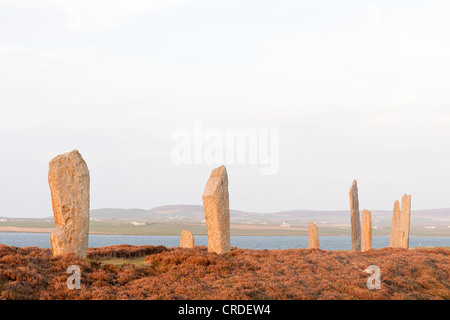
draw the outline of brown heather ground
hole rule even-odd
[[[442,248],[404,250],[387,248],[364,253],[354,253],[346,251],[327,251],[302,249],[280,250],[248,250],[233,248],[231,252],[221,255],[209,253],[204,246],[193,249],[170,248],[150,246],[115,246],[99,248],[90,248],[87,260],[70,255],[53,258],[49,249],[19,248],[0,245],[0,299],[277,299],[450,299],[450,250]],[[381,290],[370,290],[365,286],[369,275],[362,271],[371,265],[376,265],[381,268]],[[81,290],[69,290],[66,286],[68,266],[76,264],[81,268]],[[117,264],[125,261],[129,264]]]

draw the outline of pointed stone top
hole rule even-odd
[[[316,223],[312,222],[310,222],[309,224],[310,228],[312,226],[316,226],[317,227]]]
[[[67,156],[74,155],[81,155],[79,151],[76,149],[75,149],[71,151],[63,154],[64,155],[69,155]]]
[[[53,158],[50,162],[51,163],[53,163],[63,158],[68,158],[66,159],[74,158],[78,158],[84,161],[84,160],[78,150],[77,151],[76,149],[71,151],[57,156]]]
[[[55,157],[49,162],[49,182],[54,183],[58,183],[57,182],[62,184],[61,179],[64,179],[64,172],[68,171],[67,172],[71,174],[72,178],[76,176],[79,177],[83,177],[89,180],[89,170],[87,164],[77,149],[73,151],[62,154]]]
[[[402,205],[403,208],[404,204],[406,206],[409,201],[410,204],[411,200],[411,195],[404,194],[402,197],[401,201]]]
[[[227,173],[226,169],[224,165],[221,166],[213,170],[207,183],[204,190],[203,196],[209,196],[214,194],[219,190],[221,189],[226,190],[228,189],[228,180]],[[219,187],[222,186],[222,188]]]
[[[358,201],[358,191],[357,182],[358,181],[354,180],[351,187],[349,191],[352,203],[353,199],[356,201]]]
[[[210,176],[210,178],[217,177],[221,178],[222,177],[227,176],[227,171],[225,166],[223,164],[222,166],[215,168],[212,172]]]
[[[67,152],[57,156],[58,157],[63,156],[67,157],[76,155],[80,155],[81,156],[80,152],[76,149],[73,150],[69,152]]]

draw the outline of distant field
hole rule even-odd
[[[189,230],[195,235],[206,235],[206,227],[205,223],[184,222],[176,221],[161,222],[144,225],[133,225],[128,222],[120,221],[90,221],[90,233],[95,234],[138,235],[154,235],[159,236],[168,235],[175,236],[180,235],[182,230]],[[308,235],[308,224],[303,224],[293,225],[289,228],[283,228],[276,224],[272,225],[266,224],[262,225],[252,224],[238,224],[231,224],[231,235],[236,236],[304,236]],[[7,222],[0,222],[0,232],[50,232],[54,227],[54,222],[50,220],[40,219],[13,219]],[[328,225],[318,224],[319,232],[320,236],[346,236],[350,235],[350,225]],[[433,229],[429,229],[413,226],[411,230],[411,236],[450,236],[450,228],[440,227]],[[373,236],[389,236],[391,230],[387,227],[373,229]]]

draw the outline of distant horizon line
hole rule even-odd
[[[235,211],[253,213],[270,214],[274,214],[288,212],[298,211],[321,212],[350,212],[350,209],[327,210],[309,209],[291,209],[287,210],[266,212],[256,211],[242,210],[234,209],[230,208],[230,212]],[[148,211],[159,208],[168,207],[186,206],[199,207],[203,207],[203,204],[173,204],[171,205],[163,205],[157,206],[147,209],[135,207],[131,208],[115,207],[106,207],[91,209],[88,211],[101,210],[115,209],[122,210],[141,210]],[[44,219],[52,216],[29,217],[23,216],[18,217],[10,216],[6,216],[0,215],[0,218],[23,219]],[[411,212],[431,211],[442,210],[449,210],[450,212],[450,207],[446,207],[442,208],[437,208],[419,209],[411,210]],[[393,212],[393,209],[366,209],[372,212]],[[360,208],[361,214],[364,209]]]

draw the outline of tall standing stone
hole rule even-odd
[[[202,196],[205,216],[207,229],[208,252],[215,252],[219,254],[227,252],[230,250],[230,217],[229,204],[228,181],[227,172],[225,166],[221,166],[213,170],[206,185]]]
[[[400,218],[399,221],[398,246],[398,247],[408,249],[409,245],[410,224],[411,206],[411,195],[407,195],[405,194],[402,198]]]
[[[90,177],[87,165],[78,151],[74,151],[60,155],[50,161],[48,178],[51,195],[55,224],[55,228],[50,237],[52,252],[53,256],[60,255],[66,253],[73,253],[84,258],[87,254],[89,229],[90,184]]]
[[[309,249],[320,249],[319,238],[317,225],[314,223],[309,223]]]
[[[195,246],[194,242],[194,238],[191,232],[184,230],[183,230],[181,234],[180,241],[180,247],[185,248],[191,248]]]
[[[362,252],[368,251],[372,249],[372,225],[371,212],[367,210],[363,210],[362,221],[362,249],[361,247]]]
[[[358,194],[357,181],[355,180],[352,185],[350,189],[349,195],[350,199],[351,217],[352,244],[352,251],[361,251],[361,231],[360,216],[359,205]]]
[[[398,247],[399,225],[400,227],[400,214],[401,214],[399,201],[395,201],[394,205],[392,221],[391,227],[390,238],[389,247],[393,247],[394,248]]]

